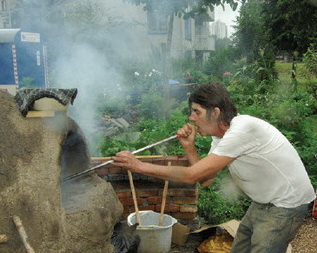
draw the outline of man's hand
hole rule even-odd
[[[135,172],[138,172],[142,162],[135,157],[130,151],[122,151],[118,153],[117,153],[115,157],[112,158],[114,161],[113,165],[116,166],[125,168]]]
[[[177,134],[181,136],[180,137],[179,139],[182,146],[185,147],[190,145],[194,145],[195,140],[196,132],[195,126],[192,125],[188,123],[178,130]]]

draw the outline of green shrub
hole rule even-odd
[[[317,43],[311,43],[307,51],[304,55],[303,59],[303,63],[304,63],[306,68],[313,74],[316,76],[317,76]]]
[[[199,200],[198,205],[199,215],[205,219],[209,224],[217,224],[225,222],[229,220],[234,219],[241,220],[245,213],[251,202],[249,198],[238,189],[230,179],[230,176],[227,169],[223,169],[219,174],[215,180],[212,184],[206,187],[201,187],[199,184]]]
[[[176,107],[176,100],[172,98],[167,98],[160,92],[152,92],[150,93],[145,93],[141,95],[140,103],[136,106],[136,111],[137,109],[139,116],[140,114],[142,118],[151,119],[164,118],[166,115],[170,113],[170,111]]]

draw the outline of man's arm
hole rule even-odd
[[[209,182],[216,177],[217,173],[235,159],[233,158],[211,154],[195,163],[191,167],[177,166],[164,166],[141,162],[129,151],[124,151],[119,153],[113,158],[114,162],[113,165],[125,168],[137,173],[170,181],[187,183],[188,184],[194,184],[198,182]]]

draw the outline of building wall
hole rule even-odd
[[[12,28],[11,25],[11,13],[14,8],[14,7],[17,2],[17,0],[0,0],[0,29],[8,28]]]
[[[154,34],[148,32],[148,17],[147,12],[143,10],[143,6],[137,6],[129,4],[120,0],[108,0],[107,5],[109,9],[109,13],[113,14],[115,17],[119,17],[128,22],[139,24],[134,26],[132,30],[135,35],[135,40],[130,43],[134,43],[135,49],[134,53],[137,58],[141,56],[146,57],[150,56],[154,49],[156,51],[162,53],[162,49],[166,47],[167,37],[167,33],[158,33]],[[209,28],[209,22],[206,22],[199,26],[195,25],[195,20],[190,18],[190,23],[191,39],[185,39],[185,23],[184,18],[174,17],[173,34],[171,48],[171,56],[176,57],[183,56],[184,54],[189,52],[194,56],[196,50],[205,50],[209,51],[214,50],[214,38],[211,36]],[[210,14],[213,18],[213,13]]]
[[[227,38],[227,25],[225,23],[218,20],[217,21],[212,23],[211,26],[211,31],[212,35],[213,35],[220,39]]]

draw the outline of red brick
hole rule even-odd
[[[161,204],[162,202],[162,197],[160,196],[157,196],[153,197],[149,197],[147,198],[148,204]],[[166,203],[170,203],[170,201],[168,197],[166,200]]]
[[[139,211],[143,211],[148,210],[154,211],[155,210],[155,206],[153,205],[149,205],[145,206],[140,206],[138,207]],[[133,207],[130,208],[130,213],[135,212],[135,208]]]
[[[196,205],[181,205],[180,208],[180,212],[189,213],[195,213],[199,210],[198,209]]]
[[[133,205],[134,203],[133,198],[121,198],[120,201],[122,204],[123,205]],[[145,201],[141,198],[137,198],[137,203],[138,205],[142,205],[144,202]]]
[[[125,190],[123,191],[116,191],[117,196],[119,199],[123,198],[127,198],[132,196],[132,192],[130,191]]]
[[[171,216],[177,219],[184,219],[191,220],[197,217],[197,213],[186,213],[178,212],[176,213],[171,213]]]
[[[184,195],[184,190],[182,189],[181,189],[172,188],[168,189],[168,191],[167,195],[169,196],[178,197],[183,197]],[[162,195],[163,190],[160,190],[160,195]]]
[[[175,197],[173,200],[175,204],[197,204],[197,199],[193,197]]]
[[[98,175],[108,175],[109,173],[109,168],[99,168],[101,169],[97,169],[96,172]]]
[[[112,174],[125,174],[127,173],[125,169],[124,171],[121,167],[110,167],[109,169],[109,173]]]
[[[164,209],[164,213],[179,212],[180,208],[180,206],[178,205],[173,204],[169,204],[167,205],[166,205]],[[157,205],[155,209],[158,212],[162,211],[161,210],[161,205]]]
[[[141,190],[136,190],[136,195],[139,197],[145,197],[154,196],[158,196],[158,190],[156,189],[143,189]]]
[[[194,197],[198,198],[198,189],[196,188],[192,189],[183,189],[184,195],[186,197]]]

